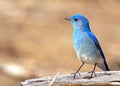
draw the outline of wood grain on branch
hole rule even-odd
[[[81,73],[81,75],[78,74],[74,80],[73,75],[73,74],[60,75],[60,73],[58,73],[54,76],[47,77],[43,78],[39,78],[26,80],[23,82],[21,82],[21,85],[24,86],[120,86],[120,71],[109,71],[107,72],[96,72],[97,76],[98,77],[89,78],[90,74],[89,74],[85,72],[86,73]]]

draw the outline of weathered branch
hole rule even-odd
[[[77,75],[77,76],[74,80],[73,75],[73,74],[60,75],[60,73],[58,73],[54,76],[47,77],[43,78],[38,78],[34,79],[26,80],[23,82],[21,82],[21,85],[26,86],[87,86],[85,85],[90,86],[120,86],[120,71],[110,71],[106,72],[96,72],[97,76],[98,77],[89,78],[90,74],[86,73],[81,73],[81,75]]]

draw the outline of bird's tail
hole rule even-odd
[[[109,67],[108,66],[106,61],[104,59],[104,63],[99,63],[96,65],[104,71],[110,71]]]

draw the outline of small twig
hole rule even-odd
[[[53,78],[49,85],[50,86],[52,86],[55,81],[57,78],[61,73],[59,71]]]

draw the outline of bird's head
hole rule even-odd
[[[73,15],[69,18],[64,18],[69,21],[70,21],[70,22],[73,26],[75,28],[84,28],[89,27],[89,23],[87,18],[82,15],[78,14],[75,14]]]

